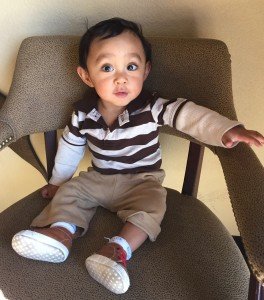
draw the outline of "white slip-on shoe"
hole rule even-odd
[[[105,287],[112,292],[116,294],[121,294],[125,293],[128,289],[130,285],[130,281],[128,273],[126,269],[126,254],[122,247],[114,243],[107,243],[99,252],[94,254],[87,258],[85,264],[90,276]]]
[[[12,242],[12,247],[18,254],[22,256],[30,259],[43,261],[55,263],[59,263],[65,261],[68,257],[72,241],[72,236],[66,229],[59,227],[54,227],[52,228],[42,228],[37,230],[41,232],[39,232],[32,230],[24,230],[19,232],[13,237]]]

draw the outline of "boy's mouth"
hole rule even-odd
[[[119,92],[115,92],[114,95],[121,98],[125,98],[128,94],[128,92],[121,91]]]

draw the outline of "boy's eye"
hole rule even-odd
[[[109,65],[106,65],[102,67],[102,70],[106,72],[110,72],[114,70],[114,68],[113,67]]]
[[[132,64],[128,65],[127,69],[130,71],[134,71],[138,69],[138,66],[135,64]]]

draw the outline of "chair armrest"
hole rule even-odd
[[[226,149],[218,147],[214,149],[221,163],[225,178],[231,201],[235,217],[242,239],[250,265],[254,274],[260,282],[264,283],[264,168],[251,148],[244,144],[240,144],[232,149]]]
[[[0,120],[0,151],[4,149],[5,147],[10,146],[11,149],[23,159],[29,163],[39,171],[47,181],[47,173],[44,166],[43,166],[33,148],[30,141],[29,136],[26,136],[21,138],[17,140],[15,137],[15,135],[11,125],[6,122],[2,120]]]
[[[7,146],[14,141],[14,133],[10,125],[5,122],[0,120],[0,150],[1,150]]]

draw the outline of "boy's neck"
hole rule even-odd
[[[122,107],[109,106],[102,101],[100,99],[98,102],[98,110],[99,112],[102,116],[105,122],[108,126],[111,126],[122,112],[127,108],[125,107],[126,106]]]

